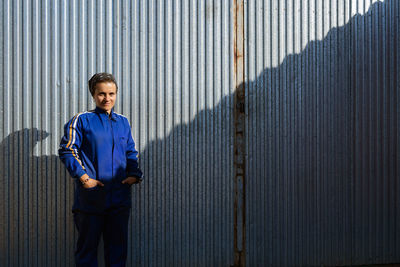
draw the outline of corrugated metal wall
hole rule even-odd
[[[73,184],[56,155],[64,123],[74,114],[94,107],[85,83],[94,72],[105,71],[114,73],[119,81],[119,97],[116,110],[130,119],[146,176],[145,182],[134,188],[128,266],[231,266],[234,261],[234,156],[234,70],[233,35],[235,24],[232,1],[164,1],[160,0],[126,1],[97,1],[5,0],[0,3],[0,143],[0,266],[72,266],[76,235],[71,212]],[[399,95],[399,1],[335,0],[324,1],[308,0],[245,1],[246,137],[246,265],[326,265],[399,262],[399,191]]]
[[[129,266],[227,266],[233,263],[233,236],[232,127],[231,80],[232,40],[231,1],[49,1],[1,1],[0,39],[1,111],[0,136],[1,143],[0,170],[0,266],[72,266],[76,235],[71,212],[73,184],[56,155],[64,124],[73,114],[95,107],[87,90],[87,81],[94,72],[106,71],[114,73],[119,81],[119,97],[116,110],[130,118],[146,178],[145,182],[134,188],[134,204],[130,226]]]
[[[248,266],[268,265],[273,266],[290,266],[299,265],[310,266],[391,263],[400,262],[400,218],[399,149],[399,79],[400,61],[399,0],[376,1],[352,0],[313,1],[281,1],[265,0],[261,1],[247,1],[246,48],[247,88],[247,182],[246,186],[247,220],[246,258]]]

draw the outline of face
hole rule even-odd
[[[97,83],[95,89],[96,87],[95,92],[93,96],[95,103],[96,101],[96,106],[104,110],[108,113],[110,113],[112,108],[114,107],[117,93],[117,89],[115,84],[112,82],[100,82],[102,83]]]

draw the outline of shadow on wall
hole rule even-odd
[[[37,144],[51,135],[47,132],[35,128],[16,131],[5,138],[0,145],[0,190],[1,194],[0,217],[1,226],[0,231],[0,248],[1,254],[0,261],[2,266],[73,266],[74,236],[73,223],[71,213],[73,185],[66,177],[66,171],[56,155],[44,156],[37,156],[33,154],[42,154],[40,150],[43,147]]]
[[[398,229],[400,225],[398,192],[399,140],[398,120],[399,110],[398,84],[399,61],[399,2],[394,0],[374,3],[365,15],[356,15],[344,26],[332,29],[323,40],[310,42],[300,54],[290,55],[277,67],[265,69],[255,80],[245,84],[248,92],[247,205],[247,243],[246,252],[248,266],[254,266],[261,262],[269,266],[374,264],[400,262]]]
[[[261,263],[269,266],[377,264],[400,262],[399,244],[400,236],[396,230],[400,227],[398,191],[399,167],[398,94],[399,48],[399,3],[394,0],[373,3],[366,14],[353,16],[346,25],[331,30],[323,40],[310,42],[300,54],[290,55],[276,68],[267,68],[252,81],[246,83],[247,97],[247,126],[246,249],[247,265],[255,266]],[[233,95],[223,98],[216,108],[201,111],[191,123],[177,126],[167,138],[148,143],[141,156],[143,160],[154,163],[141,192],[147,202],[142,210],[146,222],[141,228],[143,235],[152,238],[138,239],[139,231],[133,236],[134,244],[144,242],[146,250],[142,251],[145,263],[191,264],[227,266],[233,264],[233,212],[233,190],[233,175],[220,172],[222,166],[233,167],[233,130]],[[159,173],[165,175],[162,182],[156,182]],[[191,164],[198,168],[187,169]],[[217,133],[207,136],[214,129]],[[224,139],[217,138],[222,132]],[[159,245],[156,240],[164,240]]]
[[[398,85],[399,57],[399,4],[392,0],[373,4],[367,14],[354,16],[345,26],[332,29],[323,40],[310,42],[300,54],[290,55],[276,68],[265,69],[255,80],[247,83],[247,157],[246,256],[249,267],[261,263],[274,266],[313,265],[373,264],[400,262],[399,247],[399,200],[396,195],[400,188],[396,181],[399,177]],[[141,163],[146,172],[146,180],[133,190],[134,207],[132,211],[129,265],[168,265],[230,266],[233,261],[233,95],[224,97],[214,109],[201,111],[191,123],[177,126],[166,138],[150,142],[141,153]],[[1,250],[6,252],[0,262],[17,263],[33,262],[43,266],[56,262],[59,266],[72,264],[74,237],[71,209],[73,186],[56,156],[35,157],[31,151],[36,142],[46,138],[47,133],[33,129],[27,129],[9,135],[0,145],[3,159],[2,177],[4,200],[1,204],[2,216]],[[21,175],[16,166],[23,166]]]

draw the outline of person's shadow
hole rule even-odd
[[[5,266],[72,266],[75,237],[71,212],[73,188],[72,181],[66,175],[66,171],[56,155],[42,156],[35,156],[45,153],[45,147],[38,143],[50,136],[48,132],[32,128],[14,132],[3,139],[0,145],[0,190],[1,194],[0,205],[0,265]]]
[[[399,3],[395,0],[374,3],[365,15],[357,15],[342,27],[331,29],[323,40],[310,42],[301,53],[287,56],[278,67],[267,68],[254,79],[245,84],[247,94],[246,161],[246,257],[248,266],[266,266],[379,264],[400,262],[400,203],[396,192],[400,192],[399,173],[400,160],[398,153],[400,147],[398,126],[399,118]],[[128,266],[229,266],[233,264],[233,134],[234,94],[223,97],[215,108],[200,111],[191,122],[174,127],[167,137],[149,142],[141,152],[140,157],[146,178],[142,184],[133,187],[133,205],[130,226],[130,238]],[[25,129],[8,135],[1,143],[0,220],[1,262],[21,264],[72,266],[75,237],[71,211],[73,184],[56,155],[37,157],[34,152],[36,143],[47,137],[47,133],[33,129]]]

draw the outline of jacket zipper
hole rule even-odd
[[[114,171],[113,173],[114,169],[114,137],[112,123],[110,116],[107,116],[108,118],[111,130],[112,142],[112,164],[111,162],[112,172],[111,181],[112,181],[114,176]],[[111,199],[111,205],[113,205],[112,203],[114,198],[113,194],[113,190],[111,189],[110,193]],[[111,182],[111,186],[113,183],[113,182]]]
[[[114,155],[114,144],[115,146],[114,139],[114,135],[113,131],[112,122],[110,116],[108,118],[110,124],[112,139],[112,177],[114,177],[114,175],[113,170],[114,170],[113,166],[114,160],[113,161]]]

